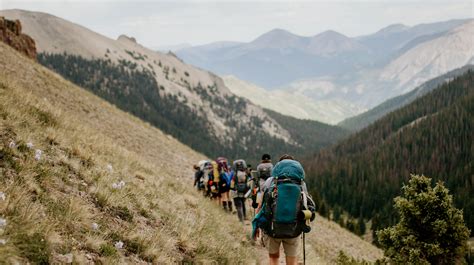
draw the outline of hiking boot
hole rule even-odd
[[[223,203],[223,208],[226,212],[227,210],[227,202],[225,201],[221,202]]]
[[[228,202],[229,211],[232,212],[232,201],[228,201],[227,204]]]

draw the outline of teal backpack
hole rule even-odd
[[[305,173],[300,163],[294,160],[282,160],[274,166],[272,173],[273,181],[271,187],[264,193],[264,203],[265,207],[263,208],[265,219],[269,222],[263,228],[268,235],[275,238],[293,238],[298,236],[306,229],[305,220],[300,218],[300,212],[306,209],[302,185],[304,181]]]

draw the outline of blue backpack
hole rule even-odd
[[[282,160],[274,166],[272,173],[273,181],[271,187],[264,193],[264,203],[263,214],[268,222],[263,228],[268,235],[275,238],[293,238],[298,236],[303,232],[305,221],[298,218],[300,211],[304,209],[304,197],[302,185],[304,181],[305,173],[300,163],[294,160]]]

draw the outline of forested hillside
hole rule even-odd
[[[337,124],[340,126],[351,131],[358,131],[366,127],[388,113],[406,105],[436,88],[448,80],[452,79],[463,74],[469,70],[474,69],[474,65],[467,65],[463,67],[449,72],[445,74],[427,81],[420,86],[405,94],[392,98],[369,110],[353,117],[348,118]]]
[[[266,113],[286,129],[287,129],[293,139],[294,139],[301,145],[289,151],[296,157],[301,157],[307,154],[314,154],[323,147],[326,147],[328,142],[336,143],[339,140],[349,135],[349,131],[344,130],[339,127],[326,124],[321,122],[310,120],[293,118],[293,117],[283,115],[277,112],[268,109],[264,109]]]
[[[421,174],[431,177],[436,181],[444,181],[453,195],[456,206],[463,209],[465,221],[470,229],[474,232],[474,163],[473,151],[474,109],[474,71],[469,71],[463,75],[443,85],[408,105],[389,114],[368,127],[333,147],[322,151],[305,162],[308,167],[308,181],[313,193],[320,197],[334,209],[340,207],[354,217],[361,217],[366,220],[371,219],[375,229],[392,224],[397,219],[392,208],[392,199],[399,194],[402,183],[406,183],[410,174]]]
[[[235,133],[237,141],[229,137],[223,140],[218,137],[219,133],[208,129],[212,127],[208,118],[201,115],[189,107],[187,100],[175,95],[163,93],[164,87],[157,82],[152,71],[139,68],[131,61],[122,60],[118,66],[109,60],[99,59],[90,60],[77,55],[40,53],[37,58],[40,63],[53,70],[74,83],[87,89],[114,104],[122,110],[129,112],[166,132],[194,149],[213,157],[224,155],[230,158],[244,158],[250,161],[255,161],[263,151],[275,154],[293,152],[305,155],[335,142],[344,135],[343,131],[337,127],[322,124],[318,127],[311,127],[310,134],[319,136],[317,138],[309,137],[305,138],[294,134],[294,127],[289,120],[297,121],[297,119],[274,114],[280,120],[292,131],[290,142],[268,134],[265,126],[273,123],[253,115],[250,120],[246,121],[245,112],[249,101],[231,94],[223,98],[215,92],[217,87],[210,87],[204,88],[199,84],[193,88],[188,82],[187,88],[200,96],[199,100],[203,102],[209,102],[212,112],[227,121],[222,125],[222,130],[230,129]]]

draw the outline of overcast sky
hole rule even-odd
[[[77,23],[112,38],[125,34],[135,37],[137,41],[149,47],[155,47],[186,43],[196,45],[223,40],[242,41],[247,42],[274,28],[281,28],[303,36],[311,36],[323,31],[331,29],[349,36],[355,36],[373,33],[383,27],[396,23],[411,25],[460,18],[474,18],[474,0],[456,1],[397,1],[393,0],[379,1],[270,1],[230,1],[226,0],[216,1],[185,1],[181,0],[169,1],[107,1],[103,0],[95,1],[46,1],[0,0],[0,9],[16,8],[46,12]]]

